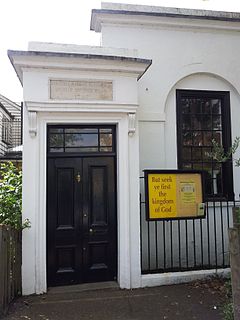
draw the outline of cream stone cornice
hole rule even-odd
[[[74,70],[83,72],[112,73],[123,73],[130,76],[135,77],[138,79],[142,76],[151,64],[151,60],[132,57],[126,57],[109,55],[91,54],[83,53],[85,54],[75,53],[51,52],[27,51],[17,51],[9,50],[8,53],[9,58],[22,84],[23,80],[23,72],[29,70],[62,70]]]
[[[47,101],[41,101],[37,102],[29,101],[25,101],[25,106],[29,112],[52,112],[57,113],[55,112],[67,113],[71,112],[72,113],[78,112],[85,113],[110,113],[108,112],[115,113],[136,113],[138,106],[138,104],[132,104],[118,103],[118,104],[111,102],[96,102],[82,101],[78,100],[74,101],[65,100],[63,101],[53,101],[55,102]]]
[[[134,6],[128,5],[124,6],[120,6],[120,4],[113,4],[109,8],[97,9],[92,10],[91,24],[90,28],[96,32],[101,32],[103,25],[122,26],[148,27],[155,28],[173,28],[177,29],[181,28],[202,31],[206,30],[223,31],[240,31],[240,14],[238,13],[221,12],[202,10],[185,9],[141,6]]]

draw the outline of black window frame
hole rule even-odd
[[[85,156],[114,156],[116,153],[116,126],[111,124],[107,125],[108,124],[101,125],[95,124],[97,125],[79,124],[48,124],[47,127],[47,153],[49,157],[63,157],[80,156],[78,155]],[[95,147],[98,148],[98,151],[86,151],[88,152],[77,151],[65,152],[65,150],[63,151],[55,152],[51,152],[50,147],[50,133],[51,129],[63,129],[64,131],[63,135],[65,135],[65,129],[96,129],[98,132],[98,145]],[[99,137],[101,133],[100,130],[102,129],[111,129],[112,139],[111,151],[100,151],[100,148],[104,148],[104,146],[100,146]],[[62,148],[65,149],[65,147]]]
[[[178,168],[183,170],[183,163],[188,161],[183,161],[182,149],[183,145],[183,123],[181,99],[202,98],[217,99],[221,100],[221,108],[222,144],[226,153],[232,145],[231,128],[230,98],[230,91],[220,91],[200,90],[180,89],[176,89],[176,108],[177,136],[177,146]],[[233,171],[232,160],[230,159],[222,164],[222,195],[216,194],[217,195],[211,194],[210,195],[206,194],[206,199],[210,201],[213,200],[234,200],[233,175]],[[191,159],[190,163],[193,164],[193,159]],[[216,163],[212,159],[212,163]],[[204,163],[203,158],[201,163]],[[212,128],[211,131],[215,131]]]

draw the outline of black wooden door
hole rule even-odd
[[[112,280],[116,278],[116,203],[115,172],[114,157],[87,157],[83,158],[48,158],[48,187],[47,210],[47,240],[48,286]]]

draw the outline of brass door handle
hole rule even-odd
[[[80,183],[81,179],[81,176],[79,172],[78,172],[75,178],[76,178],[77,183]]]

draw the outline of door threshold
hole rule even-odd
[[[107,281],[107,282],[87,283],[83,284],[71,285],[66,286],[50,287],[48,289],[48,294],[68,293],[75,293],[79,292],[90,291],[106,289],[114,289],[119,288],[119,286],[117,282],[113,281]]]

